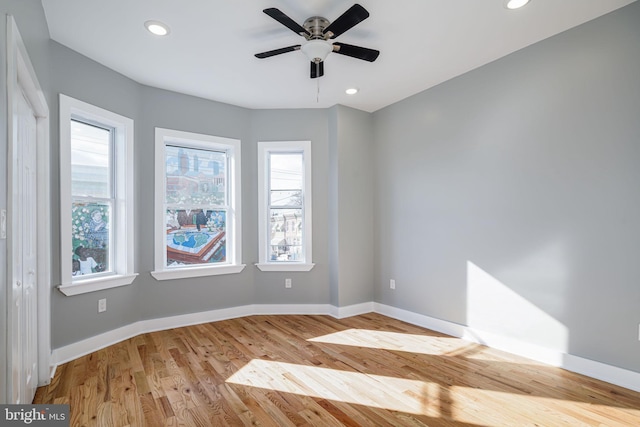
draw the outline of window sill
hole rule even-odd
[[[88,279],[58,286],[58,290],[67,296],[71,296],[108,289],[116,287],[130,285],[137,276],[137,272],[136,274],[116,275],[92,279]]]
[[[269,272],[306,272],[311,270],[316,264],[310,263],[287,263],[283,262],[281,263],[259,263],[255,264],[257,268],[262,271]]]
[[[239,264],[237,265],[233,265],[217,266],[213,267],[209,266],[205,267],[195,267],[180,269],[168,270],[152,271],[151,274],[156,280],[167,280],[198,277],[240,273],[245,268],[245,264]]]

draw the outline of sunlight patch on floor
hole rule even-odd
[[[521,425],[524,419],[534,424],[541,414],[561,421],[568,425],[573,425],[577,422],[586,425],[626,425],[640,418],[640,410],[636,409],[595,404],[589,399],[580,402],[573,393],[563,398],[560,393],[552,392],[547,393],[544,388],[533,394],[492,390],[496,385],[488,381],[485,388],[476,386],[445,386],[432,382],[369,374],[273,361],[254,359],[226,380],[227,383],[276,391],[400,412],[473,424],[492,425]]]
[[[450,387],[451,399],[456,400],[455,409],[455,421],[473,423],[482,421],[487,425],[487,414],[496,413],[496,421],[488,425],[536,425],[543,413],[545,418],[557,420],[558,425],[576,425],[627,426],[636,425],[640,417],[640,410],[635,409],[598,404],[588,401],[577,401],[575,395],[568,396],[564,399],[552,396],[544,396],[545,392],[541,391],[541,395],[533,395],[485,389],[473,389],[462,387]]]
[[[439,416],[438,385],[415,380],[368,374],[272,361],[254,359],[227,380],[227,383],[249,386],[355,404],[415,414],[423,414],[431,416]]]
[[[457,339],[448,337],[441,337],[373,330],[359,329],[350,329],[310,339],[308,341],[332,344],[353,346],[369,348],[390,350],[432,355],[444,355],[464,349],[468,344]]]

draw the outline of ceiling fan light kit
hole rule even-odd
[[[333,49],[333,45],[325,40],[311,40],[303,44],[301,48],[302,51],[307,57],[310,61],[316,63],[324,61],[327,56]]]
[[[295,45],[255,54],[257,58],[262,59],[297,50],[301,50],[311,63],[310,78],[317,78],[324,75],[324,61],[331,52],[371,62],[376,60],[380,52],[376,50],[348,44],[328,41],[337,37],[369,17],[369,13],[360,4],[355,4],[333,22],[323,17],[315,16],[306,19],[302,26],[276,8],[267,8],[262,11],[300,36],[305,38],[306,42],[300,45]]]

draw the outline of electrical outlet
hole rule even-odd
[[[100,299],[98,302],[98,313],[105,312],[107,308],[106,305],[106,298],[104,299]]]
[[[391,279],[390,282],[390,289],[395,290],[396,288],[396,284],[394,279]]]
[[[291,288],[292,286],[292,282],[291,278],[286,278],[285,281],[285,288]]]

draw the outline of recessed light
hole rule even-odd
[[[526,5],[531,0],[506,0],[505,5],[506,8],[511,9],[511,10],[520,8]]]
[[[162,36],[169,35],[170,31],[169,27],[165,24],[159,21],[149,20],[144,23],[144,24],[148,31],[155,35]]]
[[[357,88],[349,88],[347,89],[346,89],[345,93],[349,95],[353,95],[359,92]]]

